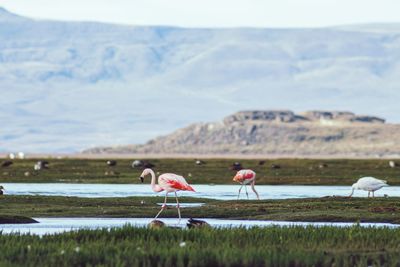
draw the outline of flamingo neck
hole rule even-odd
[[[151,181],[151,187],[154,192],[160,192],[164,190],[157,184],[156,183],[156,176],[153,170],[150,170],[151,178],[152,176]]]

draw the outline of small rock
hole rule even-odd
[[[2,168],[7,167],[8,167],[12,165],[13,163],[13,161],[7,160],[3,162],[2,161],[1,167],[4,167]]]
[[[211,227],[206,221],[190,218],[188,221],[187,226],[189,229],[194,228],[200,228]]]
[[[148,224],[148,227],[151,229],[159,229],[165,227],[165,223],[159,220],[154,220],[152,221]]]

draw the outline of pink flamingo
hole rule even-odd
[[[174,192],[177,204],[178,213],[179,217],[179,223],[181,219],[180,207],[176,191],[191,191],[196,192],[186,181],[184,177],[174,174],[170,173],[166,173],[162,174],[158,177],[158,184],[156,184],[156,175],[152,169],[146,168],[142,173],[140,177],[142,184],[144,181],[144,177],[149,174],[151,174],[151,187],[154,192],[166,191],[165,199],[161,209],[158,213],[155,218],[156,219],[166,207],[167,197],[169,193]]]
[[[256,173],[252,170],[248,169],[245,169],[238,171],[236,175],[234,176],[233,181],[240,183],[241,185],[240,190],[239,188],[238,199],[239,199],[241,191],[243,186],[245,186],[245,187],[247,198],[249,198],[247,190],[247,184],[251,184],[251,187],[257,197],[257,199],[259,199],[259,195],[255,189],[255,185]]]

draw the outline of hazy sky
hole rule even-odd
[[[68,0],[62,1],[58,0],[0,0],[0,6],[19,14],[32,17],[65,20],[87,20],[142,25],[171,25],[189,27],[209,27],[244,26],[269,27],[315,27],[346,24],[376,22],[400,22],[399,12],[400,8],[400,0],[268,0],[139,0]]]

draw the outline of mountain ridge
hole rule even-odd
[[[0,120],[5,126],[0,131],[0,152],[18,151],[35,152],[76,152],[88,147],[117,144],[140,143],[197,121],[214,121],[227,114],[246,109],[274,109],[283,107],[296,111],[309,109],[352,110],[357,113],[372,113],[385,118],[390,122],[400,122],[399,92],[400,76],[400,36],[395,32],[372,33],[358,30],[343,30],[332,27],[313,29],[234,28],[212,29],[120,25],[91,22],[72,22],[29,19],[19,16],[8,16],[0,21]]]

